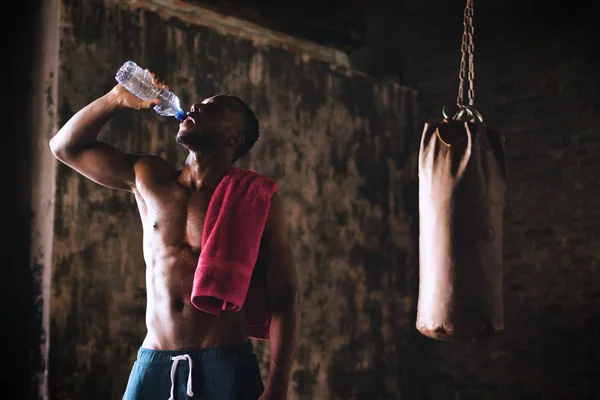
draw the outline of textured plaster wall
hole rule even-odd
[[[327,64],[296,53],[218,32],[148,10],[132,10],[110,3],[62,1],[60,24],[59,122],[62,126],[72,114],[114,86],[114,73],[126,59],[156,71],[180,97],[184,105],[217,93],[236,93],[254,108],[261,122],[262,137],[242,164],[278,180],[290,223],[289,230],[295,253],[303,304],[303,318],[300,342],[292,378],[292,399],[399,398],[407,379],[407,360],[413,357],[410,343],[414,335],[414,304],[416,283],[415,200],[414,150],[416,146],[415,92],[400,86],[335,71]],[[145,298],[142,229],[132,194],[105,189],[61,165],[58,172],[51,307],[50,379],[52,399],[117,399],[123,392],[135,354],[143,339]],[[125,151],[157,153],[178,164],[185,156],[174,141],[178,123],[149,111],[123,113],[108,124],[100,137]],[[267,371],[268,348],[257,342],[264,375]]]

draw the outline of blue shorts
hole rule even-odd
[[[264,390],[257,358],[253,352],[253,344],[249,341],[239,345],[223,346],[211,348],[176,351],[162,351],[139,348],[138,357],[133,366],[123,400],[182,400],[186,399],[211,400],[257,400]]]

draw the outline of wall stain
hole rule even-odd
[[[292,374],[291,399],[350,399],[398,397],[406,375],[398,363],[409,334],[396,333],[412,330],[416,261],[415,244],[404,191],[410,188],[414,147],[410,146],[413,122],[414,92],[398,85],[381,82],[361,75],[338,74],[326,63],[277,48],[272,48],[171,18],[167,20],[147,10],[130,11],[113,4],[85,3],[63,1],[62,24],[71,28],[61,32],[61,67],[59,79],[59,116],[61,126],[75,112],[113,87],[115,72],[124,61],[131,60],[158,73],[181,99],[184,107],[216,93],[235,93],[255,110],[261,124],[261,137],[253,150],[238,164],[278,179],[289,222],[289,233],[294,249],[302,298],[302,322],[299,347]],[[141,225],[133,195],[101,187],[61,165],[58,176],[54,252],[55,272],[52,279],[51,341],[52,399],[92,399],[121,398],[134,359],[144,336],[145,285]],[[140,153],[151,152],[181,164],[186,155],[174,141],[178,122],[149,112],[124,112],[109,122],[99,137],[123,150]],[[269,350],[265,343],[254,343],[266,379]]]

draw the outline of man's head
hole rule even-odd
[[[253,111],[238,97],[227,95],[216,95],[193,105],[188,113],[188,117],[181,123],[176,141],[192,152],[206,153],[227,152],[232,155],[234,161],[243,156],[252,148],[259,136],[259,123]]]

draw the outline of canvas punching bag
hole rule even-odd
[[[474,101],[473,80],[472,1],[467,1],[460,79],[457,113],[451,118],[444,112],[445,118],[438,124],[426,124],[422,135],[419,156],[419,289],[416,327],[423,335],[440,340],[475,341],[492,337],[503,330],[503,219],[506,173],[504,139],[499,133],[486,127],[480,114],[472,106]],[[469,82],[468,105],[463,101],[463,82],[466,78]]]

